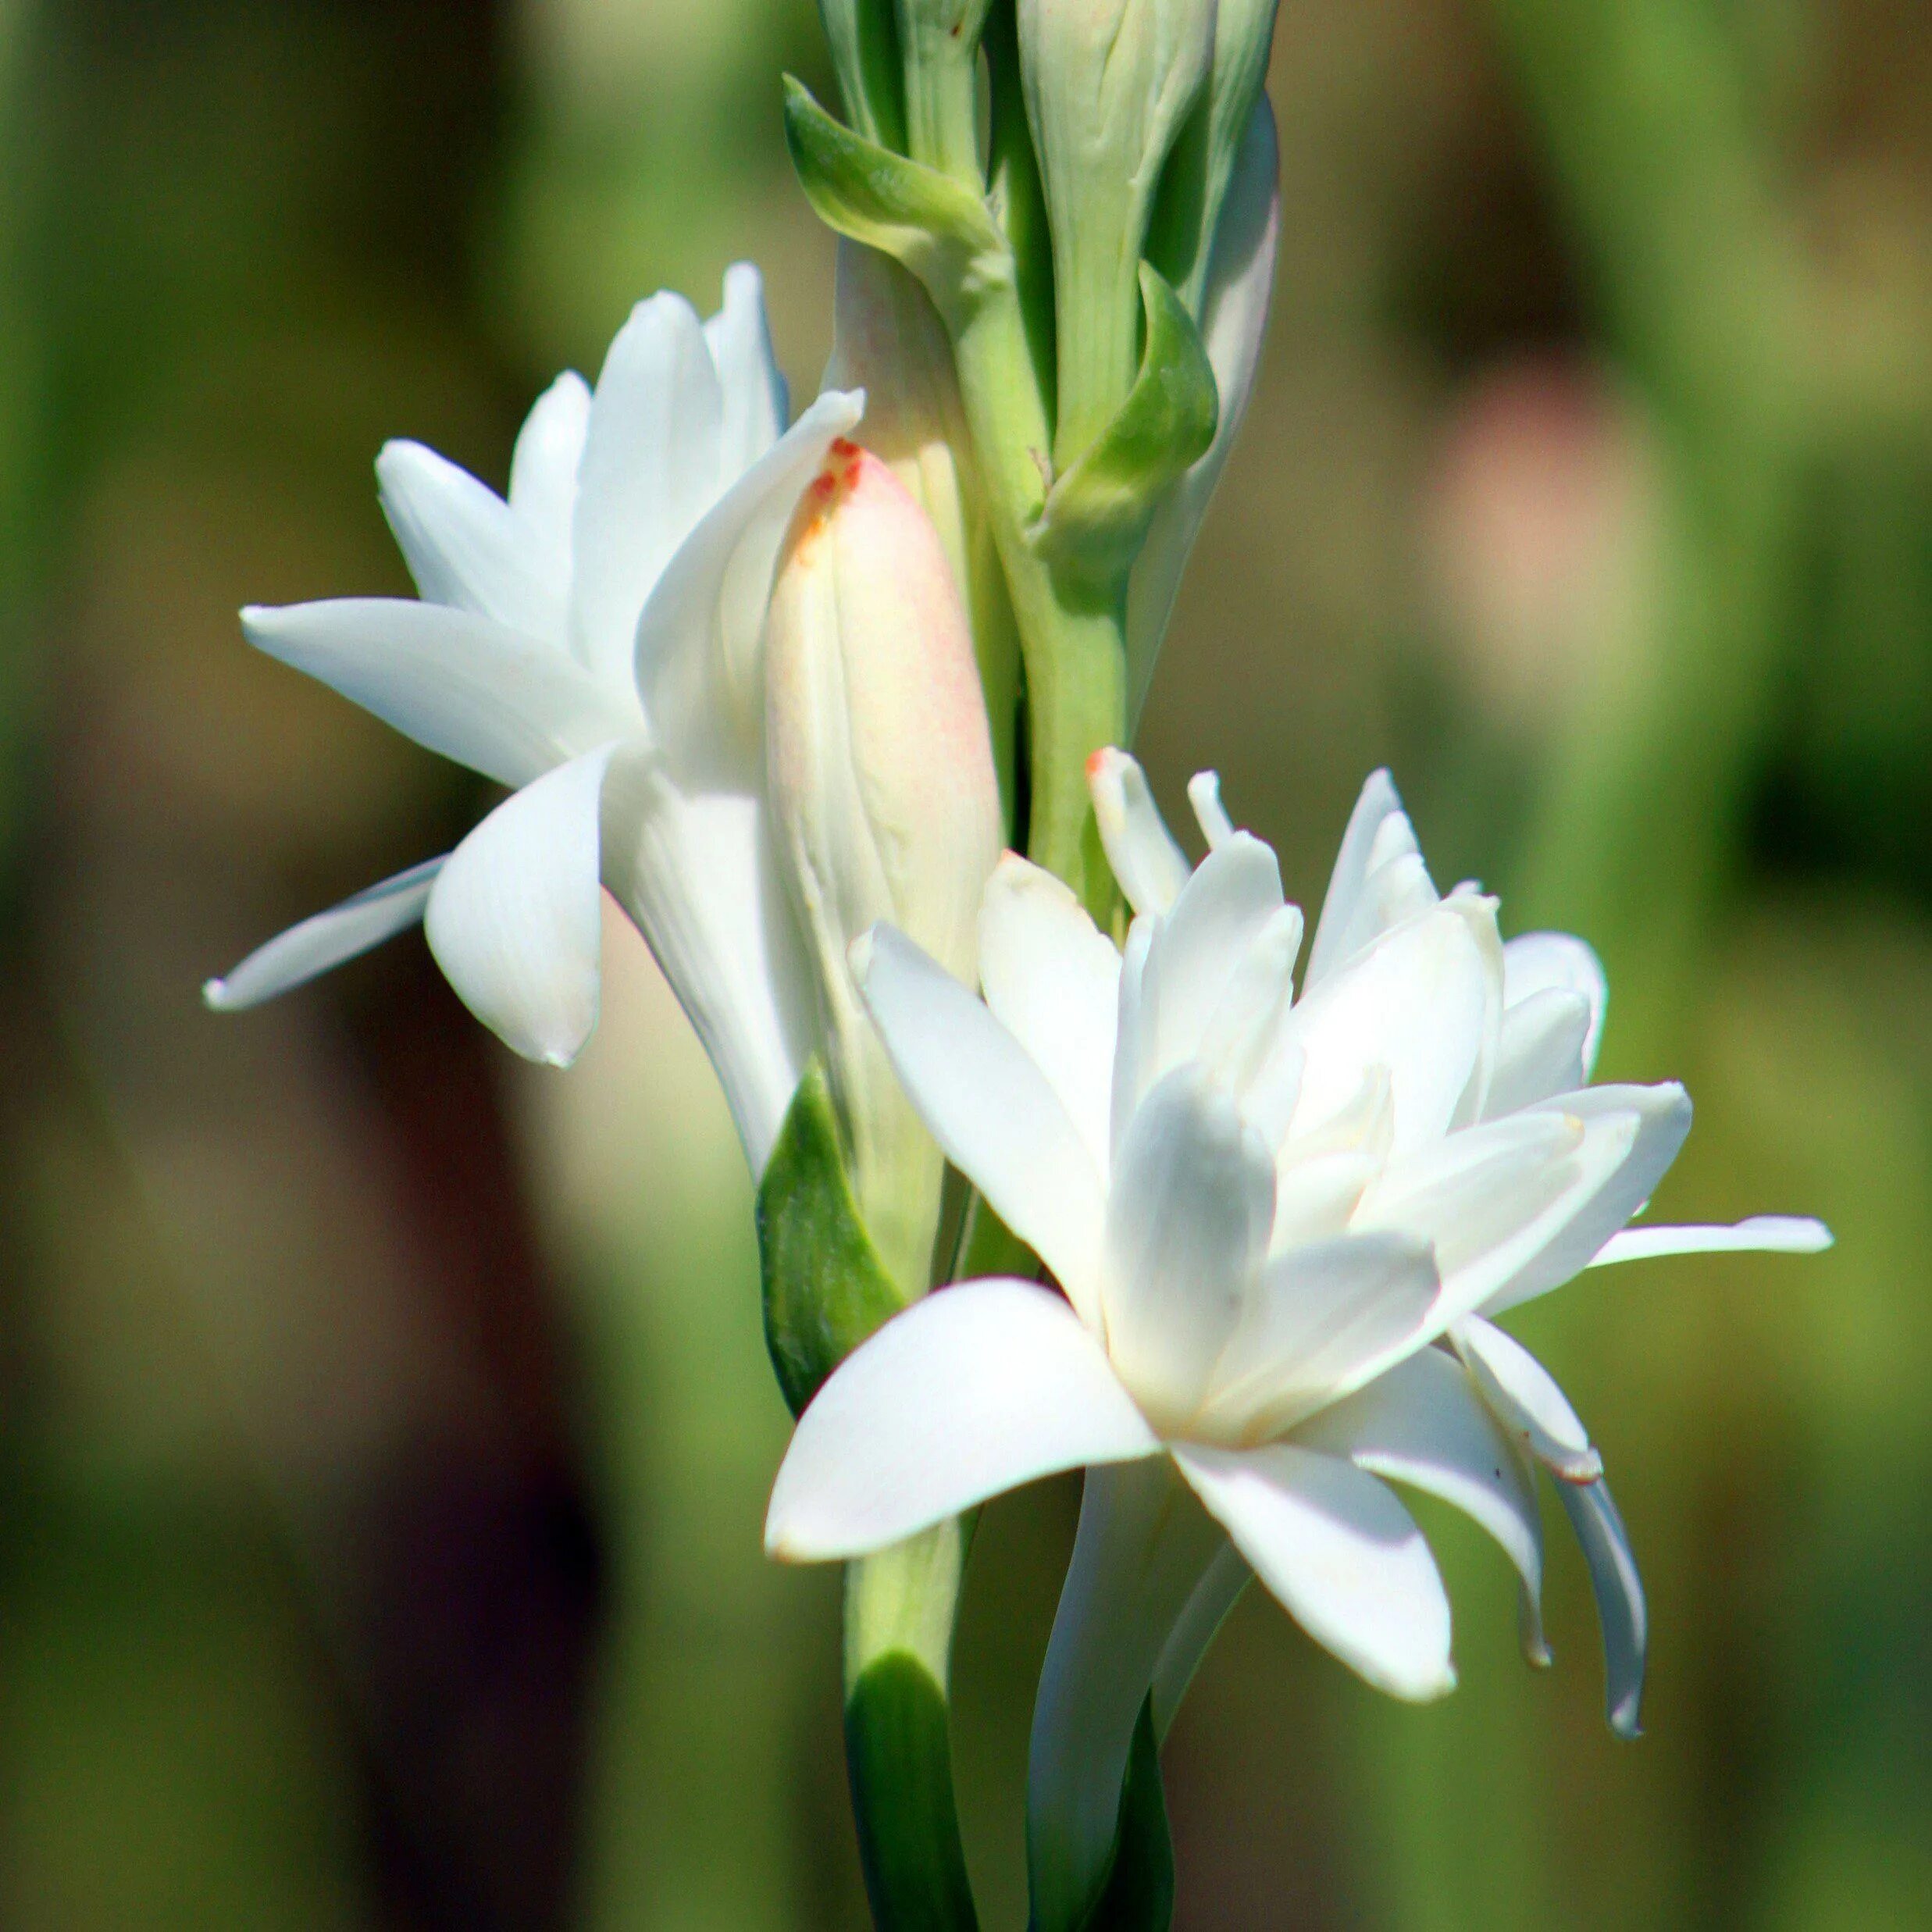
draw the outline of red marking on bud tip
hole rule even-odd
[[[1085,774],[1090,782],[1099,777],[1103,763],[1108,754],[1109,748],[1104,747],[1096,750],[1090,754],[1085,763]]]

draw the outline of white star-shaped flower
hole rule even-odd
[[[858,394],[822,394],[789,430],[756,270],[741,263],[726,274],[723,308],[708,323],[669,293],[641,302],[612,344],[595,389],[566,373],[536,403],[516,441],[507,500],[419,444],[390,443],[376,465],[383,506],[420,591],[420,601],[356,597],[243,612],[245,634],[261,650],[319,678],[418,741],[513,790],[451,853],[392,878],[273,940],[205,990],[217,1009],[248,1007],[287,989],[422,919],[438,964],[470,1008],[522,1055],[558,1065],[573,1059],[594,1027],[599,1000],[600,883],[607,886],[647,937],[716,1065],[754,1172],[761,1169],[811,1046],[812,985],[774,868],[765,800],[761,627],[779,547],[801,491],[862,411]]]
[[[1303,932],[1269,847],[1228,824],[1210,774],[1191,788],[1210,853],[1190,868],[1130,758],[1102,753],[1090,774],[1109,858],[1135,914],[1123,956],[1054,879],[1011,855],[989,883],[981,923],[982,1003],[889,929],[876,931],[862,967],[868,1004],[909,1093],[947,1154],[1046,1264],[1064,1293],[1018,1279],[963,1282],[900,1315],[840,1367],[802,1419],[774,1490],[767,1543],[790,1559],[844,1557],[882,1547],[1010,1487],[1075,1466],[1094,1471],[1036,1716],[1034,1753],[1035,1884],[1066,1902],[1103,1870],[1133,1720],[1152,1681],[1165,1715],[1246,1568],[1221,1554],[1227,1540],[1308,1631],[1381,1688],[1418,1699],[1451,1688],[1449,1608],[1426,1543],[1384,1477],[1436,1494],[1470,1513],[1509,1553],[1534,1618],[1542,1567],[1531,1456],[1563,1477],[1610,1611],[1613,1671],[1641,1666],[1641,1598],[1594,1449],[1549,1377],[1488,1318],[1564,1282],[1592,1261],[1715,1246],[1816,1248],[1828,1239],[1816,1223],[1777,1221],[1731,1229],[1624,1230],[1674,1157],[1691,1121],[1681,1086],[1586,1085],[1603,1006],[1602,975],[1581,942],[1546,934],[1501,944],[1493,900],[1470,887],[1438,896],[1386,774],[1371,778],[1346,835],[1298,994],[1292,978]],[[1176,1474],[1206,1507],[1180,1506]]]

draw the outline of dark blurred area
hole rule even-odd
[[[242,644],[237,605],[408,588],[378,512],[369,464],[387,436],[419,437],[499,485],[527,401],[565,363],[590,373],[631,301],[666,284],[711,307],[728,261],[760,262],[796,396],[812,392],[830,339],[831,248],[789,178],[777,119],[782,67],[830,92],[811,1],[0,0],[0,1924],[30,1932],[185,1927],[800,1929],[864,1923],[839,1760],[836,1578],[766,1566],[758,1532],[786,1424],[761,1346],[747,1182],[708,1069],[635,935],[610,921],[604,1027],[569,1075],[526,1068],[468,1018],[412,936],[268,1009],[216,1019],[197,988],[286,922],[447,845],[483,802],[474,782]],[[1599,945],[1613,986],[1606,1073],[1686,1079],[1699,1125],[1656,1209],[1672,1219],[1818,1212],[1840,1240],[1819,1262],[1715,1257],[1588,1276],[1522,1321],[1601,1442],[1649,1586],[1654,1663],[1641,1742],[1608,1734],[1583,1567],[1551,1524],[1552,1674],[1521,1666],[1505,1567],[1457,1518],[1427,1513],[1456,1602],[1459,1693],[1420,1712],[1380,1701],[1260,1602],[1244,1602],[1207,1666],[1167,1754],[1185,1927],[1920,1927],[1932,1912],[1932,27],[1916,0],[1284,0],[1271,82],[1284,141],[1283,244],[1267,368],[1185,588],[1142,736],[1162,797],[1208,764],[1310,901],[1364,772],[1392,764],[1438,875],[1501,888],[1508,929],[1560,923]],[[1018,1804],[1028,1706],[1076,1502],[1058,1483],[991,1508],[975,1552],[956,1672],[961,1798],[987,1924],[1023,1922]]]

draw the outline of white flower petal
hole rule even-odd
[[[1125,896],[1135,913],[1167,912],[1188,882],[1191,869],[1185,857],[1165,825],[1139,764],[1126,752],[1109,747],[1096,752],[1089,761],[1087,775],[1100,836],[1110,865]]]
[[[1517,1571],[1523,1592],[1526,1648],[1538,1665],[1549,1660],[1542,1636],[1541,1599],[1543,1560],[1540,1513],[1531,1470],[1499,1427],[1455,1360],[1439,1349],[1428,1348],[1410,1356],[1350,1397],[1301,1425],[1294,1434],[1297,1444],[1347,1458],[1372,1474],[1416,1488],[1460,1510],[1493,1536]]]
[[[573,522],[574,571],[569,626],[572,648],[601,682],[629,688],[636,626],[646,597],[676,548],[719,494],[724,397],[700,323],[687,301],[666,291],[638,304],[611,344],[597,381],[580,469]]]
[[[1044,1074],[1081,1135],[1098,1174],[1105,1177],[1110,1166],[1110,1111],[1121,957],[1064,884],[1039,868],[1010,853],[1002,858],[986,886],[979,926],[979,971],[986,1003]]]
[[[896,1317],[835,1371],[803,1414],[775,1484],[765,1535],[768,1553],[790,1561],[852,1557],[886,1547],[1002,1492],[1065,1469],[1149,1456],[1159,1443],[1114,1373],[1103,1350],[1060,1296],[1029,1282],[989,1278],[937,1291]]]
[[[256,648],[320,680],[423,746],[514,788],[611,736],[624,719],[576,664],[540,640],[468,612],[405,599],[339,599],[276,608],[251,607],[241,613],[244,633]]]
[[[419,443],[393,440],[380,452],[376,465],[380,504],[424,601],[469,611],[556,645],[562,643],[569,594],[569,561],[530,541],[511,507],[480,481]]]
[[[1587,1560],[1606,1651],[1607,1719],[1614,1733],[1631,1739],[1640,1734],[1639,1714],[1647,1651],[1647,1609],[1642,1585],[1626,1531],[1605,1481],[1584,1485],[1559,1484],[1558,1492]]]
[[[710,506],[662,570],[637,619],[628,665],[657,742],[672,772],[687,786],[715,784],[725,773],[738,786],[764,782],[762,632],[779,548],[802,490],[819,472],[833,441],[856,426],[863,412],[862,394],[828,391]]]
[[[355,957],[420,921],[433,885],[446,859],[430,859],[352,896],[333,907],[302,921],[250,954],[224,978],[209,980],[202,989],[205,1004],[216,1011],[239,1011],[272,999]]]
[[[1301,1049],[1284,1036],[1292,1007],[1293,965],[1302,942],[1303,921],[1299,907],[1285,904],[1271,912],[1250,937],[1214,1007],[1198,1047],[1197,1055],[1239,1098],[1244,1115],[1271,1146],[1284,1139],[1299,1096],[1304,1060]]]
[[[816,1038],[815,996],[804,947],[777,868],[768,813],[759,788],[687,793],[678,789],[654,752],[635,743],[613,764],[604,788],[604,880],[645,939],[717,1071],[754,1176],[761,1175]]]
[[[1499,1288],[1517,1278],[1585,1213],[1627,1158],[1638,1136],[1638,1119],[1628,1112],[1600,1112],[1586,1121],[1567,1114],[1535,1109],[1450,1135],[1385,1171],[1366,1191],[1352,1226],[1397,1228],[1434,1242],[1445,1291],[1437,1313],[1443,1323],[1487,1305]]]
[[[1584,1078],[1586,1081],[1595,1068],[1607,1003],[1607,980],[1599,957],[1585,942],[1571,935],[1552,932],[1539,932],[1519,936],[1504,946],[1505,1001],[1511,1007],[1541,992],[1556,988],[1579,995],[1588,1003],[1591,1018],[1583,1048]]]
[[[906,1091],[938,1143],[1013,1232],[1040,1256],[1090,1327],[1100,1332],[1100,1275],[1104,1202],[1100,1177],[1079,1133],[1044,1074],[984,1004],[893,928],[881,925],[854,947],[853,966],[869,1010]]]
[[[1188,1064],[1160,1082],[1136,1113],[1118,1152],[1107,1210],[1103,1302],[1108,1349],[1128,1388],[1155,1419],[1178,1424],[1199,1407],[1213,1368],[1238,1320],[1249,1285],[1268,1242],[1274,1207],[1274,1164],[1268,1150],[1202,1069]]]
[[[1482,1107],[1485,1117],[1493,1118],[1554,1096],[1578,1089],[1586,1082],[1585,1050],[1592,1024],[1592,1011],[1584,996],[1564,988],[1547,987],[1504,1007],[1496,1060]]]
[[[1628,1227],[1613,1236],[1588,1265],[1594,1267],[1627,1261],[1691,1253],[1757,1252],[1802,1254],[1820,1253],[1833,1246],[1832,1232],[1821,1221],[1810,1217],[1767,1215],[1753,1217],[1732,1225],[1652,1225]]]
[[[1414,1702],[1438,1698],[1453,1688],[1449,1606],[1431,1555],[1408,1511],[1384,1484],[1338,1458],[1285,1443],[1247,1452],[1176,1446],[1173,1453],[1184,1474],[1270,1590],[1310,1634],[1378,1689]]]
[[[1439,1284],[1431,1248],[1406,1235],[1385,1232],[1346,1235],[1289,1249],[1268,1262],[1214,1372],[1212,1391],[1196,1427],[1214,1439],[1260,1441],[1279,1434],[1327,1404],[1350,1395],[1403,1356],[1426,1344]]]
[[[454,989],[474,1014],[522,1056],[554,1065],[568,1065],[581,1049],[597,1024],[601,982],[600,800],[605,772],[616,747],[611,743],[571,761],[517,792],[490,813],[451,853],[431,890],[424,918],[430,950]]]
[[[1271,1018],[1286,990],[1286,971],[1278,971],[1253,986],[1240,970],[1256,942],[1271,933],[1264,964],[1279,969],[1286,932],[1278,918],[1285,910],[1278,862],[1271,849],[1248,833],[1237,833],[1207,857],[1187,880],[1154,932],[1147,968],[1158,988],[1157,1019],[1152,1063],[1143,1059],[1139,1078],[1150,1084],[1200,1052],[1210,1028],[1238,978],[1248,995],[1226,1024],[1229,1032],[1240,1032]],[[1286,968],[1292,972],[1293,950],[1287,950]],[[1299,947],[1299,921],[1292,936]]]
[[[1347,957],[1343,949],[1356,921],[1357,910],[1373,862],[1385,862],[1391,854],[1385,825],[1396,821],[1409,854],[1418,850],[1392,778],[1387,769],[1378,769],[1367,778],[1344,832],[1315,930],[1306,977],[1306,990],[1312,990]]]
[[[1607,1125],[1620,1116],[1634,1119],[1637,1128],[1628,1152],[1599,1181],[1549,1242],[1480,1305],[1483,1314],[1492,1317],[1564,1283],[1581,1271],[1648,1201],[1683,1144],[1691,1121],[1691,1103],[1682,1087],[1674,1082],[1652,1086],[1604,1085],[1554,1098],[1513,1117],[1541,1111],[1557,1112],[1583,1121],[1590,1148],[1606,1146]]]
[[[1273,111],[1265,95],[1259,100],[1238,155],[1216,230],[1199,320],[1221,404],[1215,437],[1208,451],[1182,477],[1157,508],[1130,582],[1127,626],[1128,721],[1139,717],[1189,553],[1245,415],[1260,358],[1272,288],[1279,224],[1278,153]]]
[[[1453,898],[1394,929],[1307,993],[1295,1010],[1284,1036],[1301,1046],[1306,1057],[1292,1130],[1297,1136],[1311,1133],[1359,1094],[1369,1068],[1386,1067],[1392,1085],[1395,1155],[1436,1143],[1448,1128],[1481,1065],[1495,1005],[1492,971],[1482,937],[1485,903]]]
[[[1584,1425],[1553,1378],[1514,1338],[1480,1317],[1472,1317],[1453,1326],[1449,1336],[1500,1425],[1525,1451],[1565,1482],[1590,1482],[1602,1475],[1602,1463]]]
[[[725,270],[722,309],[704,324],[704,336],[718,372],[723,394],[721,482],[731,483],[771,447],[784,430],[789,412],[786,384],[777,366],[768,326],[760,273],[752,263],[739,262]]]
[[[1031,1732],[1027,1803],[1028,1866],[1035,1923],[1058,1927],[1085,1925],[1107,1872],[1135,1726],[1173,1634],[1230,1545],[1165,1455],[1089,1470],[1085,1481],[1078,1534],[1041,1674]]]
[[[580,469],[593,403],[590,387],[576,372],[565,372],[536,400],[518,435],[512,455],[508,499],[522,529],[543,557],[567,572],[571,569],[572,527]]]
[[[1218,773],[1210,770],[1197,772],[1188,782],[1188,796],[1203,835],[1211,851],[1234,837],[1236,830],[1222,802]]]

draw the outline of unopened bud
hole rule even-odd
[[[1209,72],[1214,44],[1215,0],[1018,0],[1019,41],[1027,109],[1037,150],[1052,235],[1059,377],[1055,462],[1063,470],[1093,441],[1126,394],[1135,374],[1141,311],[1138,275],[1153,198],[1168,155]]]
[[[842,440],[800,503],[781,558],[768,620],[766,663],[769,793],[786,881],[814,948],[832,1083],[850,1138],[854,1186],[875,1246],[908,1293],[925,1289],[939,1213],[943,1159],[907,1102],[861,1003],[847,957],[852,942],[877,921],[892,923],[965,983],[973,982],[979,899],[1003,844],[999,793],[971,636],[945,553],[925,514],[881,458]]]
[[[950,340],[929,298],[912,273],[877,251],[842,238],[837,255],[834,345],[823,383],[825,390],[864,390],[867,413],[854,437],[887,463],[932,523],[968,613],[1003,800],[1010,804],[1018,679],[1018,639],[972,458]]]

